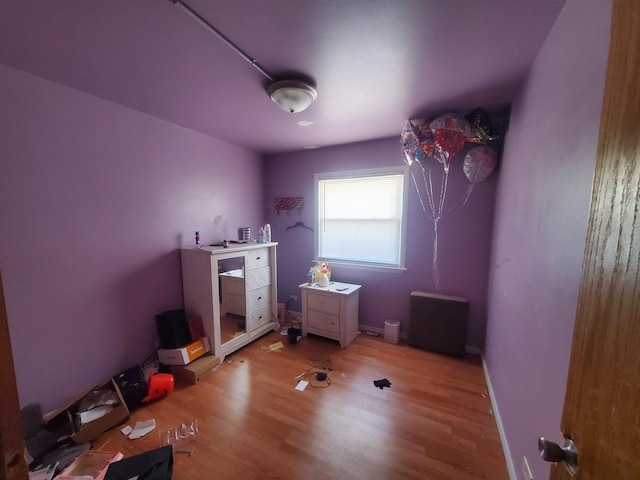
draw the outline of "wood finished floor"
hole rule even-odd
[[[128,425],[154,418],[158,428],[141,439],[129,440],[116,429],[107,432],[94,441],[94,448],[121,452],[128,456],[159,447],[159,432],[191,419],[197,419],[200,433],[192,455],[174,453],[174,479],[440,479],[444,480],[509,479],[479,357],[471,355],[458,359],[419,350],[403,344],[388,344],[381,338],[360,335],[347,349],[340,349],[336,342],[310,336],[293,346],[284,337],[274,331],[228,357],[220,368],[195,385],[188,385],[177,378],[174,393],[132,412]],[[307,387],[303,392],[295,390],[295,377],[311,368],[328,366],[331,384],[326,388]],[[279,352],[268,352],[265,347],[281,339],[286,346]],[[387,378],[393,385],[382,390],[373,386],[373,380]]]

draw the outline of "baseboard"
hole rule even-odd
[[[485,359],[484,354],[480,351],[485,379],[493,412],[499,434],[507,468],[510,480],[517,480],[518,478],[516,474],[515,466],[514,466],[508,443],[501,419],[498,407],[493,390],[489,373]]]

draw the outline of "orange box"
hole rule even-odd
[[[180,348],[174,349],[159,349],[157,352],[160,363],[167,365],[186,365],[210,351],[210,346],[207,336],[200,339]]]

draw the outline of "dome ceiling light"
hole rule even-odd
[[[290,113],[298,113],[305,110],[317,97],[317,91],[313,86],[306,82],[295,79],[282,79],[276,80],[262,67],[258,64],[256,60],[250,57],[223,34],[188,5],[181,0],[169,0],[175,5],[179,6],[187,13],[202,25],[208,29],[225,44],[254,67],[271,82],[267,87],[267,93],[272,100],[283,110]]]

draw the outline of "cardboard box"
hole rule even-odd
[[[207,337],[204,337],[181,348],[173,349],[159,349],[157,352],[160,363],[167,365],[186,365],[210,351],[210,346]]]
[[[94,439],[104,432],[123,423],[129,419],[129,412],[121,392],[115,381],[112,379],[104,384],[96,386],[89,391],[71,400],[58,409],[46,415],[44,419],[46,423],[59,422],[63,422],[69,424],[72,430],[71,438],[77,444],[82,444],[87,443]],[[77,420],[80,403],[85,396],[96,390],[111,390],[116,392],[119,402],[112,410],[103,416],[81,426]]]
[[[187,365],[173,365],[170,367],[171,371],[175,376],[183,379],[192,384],[195,384],[215,370],[221,363],[219,357],[211,354],[205,354],[205,355],[195,360]]]

